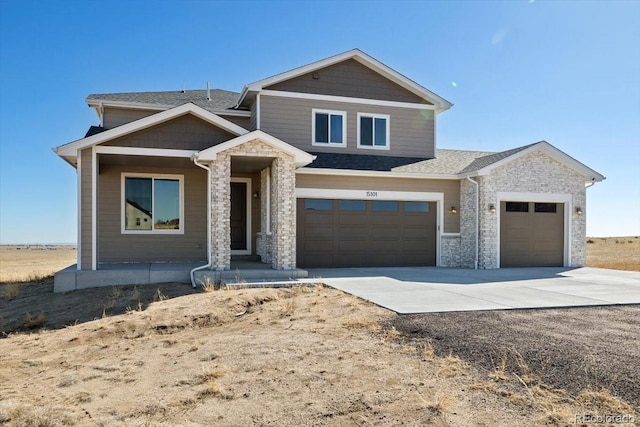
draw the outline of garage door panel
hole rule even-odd
[[[399,239],[399,232],[398,227],[388,226],[378,227],[372,230],[371,234],[373,239]]]
[[[331,227],[333,223],[333,215],[329,214],[325,212],[321,213],[313,212],[315,213],[306,213],[305,218],[305,225],[311,225],[315,226],[320,225],[326,225]]]
[[[331,226],[307,226],[304,231],[306,239],[329,239],[332,233],[333,227]]]
[[[350,214],[338,213],[338,221],[340,225],[357,226],[366,226],[366,223],[363,222],[363,217],[362,213],[358,214]]]
[[[509,212],[507,206],[508,202],[501,202],[500,211],[501,215],[500,222],[500,267],[562,266],[564,262],[564,205],[560,203],[556,204],[550,203],[516,202],[513,207],[519,207],[520,211]]]
[[[337,233],[337,237],[341,239],[353,239],[366,240],[369,233],[367,228],[360,224],[352,226],[346,226],[342,225],[336,229]],[[333,234],[332,230],[328,230],[329,235]]]
[[[400,219],[398,214],[392,214],[377,212],[372,212],[371,218],[371,222],[373,226],[396,225],[398,224]]]

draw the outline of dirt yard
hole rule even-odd
[[[617,414],[637,417],[637,373],[630,375],[637,358],[638,308],[614,308],[618,315],[601,317],[599,309],[567,311],[560,317],[534,316],[536,327],[527,327],[530,312],[505,312],[486,327],[513,327],[512,340],[523,359],[516,366],[508,359],[503,369],[495,370],[481,358],[468,355],[487,353],[487,342],[504,343],[485,328],[477,328],[479,315],[461,318],[451,314],[411,324],[415,317],[402,317],[335,290],[318,286],[289,289],[220,290],[207,293],[182,284],[92,289],[52,295],[50,281],[39,285],[25,285],[12,300],[0,299],[5,338],[0,340],[0,422],[10,426],[39,425],[256,425],[260,426],[355,425],[517,426],[570,424],[585,414]],[[576,339],[556,328],[558,336],[548,344],[546,366],[567,366],[575,384],[562,391],[536,362],[541,335],[535,332],[556,322],[572,323],[582,331],[596,325],[617,357],[608,359],[594,350],[564,354]],[[607,373],[603,384],[571,368],[592,353],[598,360],[591,367]],[[445,348],[442,344],[469,340],[470,346]],[[439,325],[435,337],[424,325]],[[30,318],[23,317],[25,307],[33,308]],[[501,354],[497,350],[493,359],[499,367]]]
[[[464,313],[400,316],[341,292],[320,286],[287,289],[203,290],[180,284],[99,288],[54,295],[51,277],[32,282],[0,284],[0,425],[19,426],[97,425],[102,426],[154,425],[357,426],[364,425],[459,426],[593,425],[594,416],[620,416],[624,426],[640,425],[640,375],[636,367],[640,354],[640,310],[639,306]],[[23,257],[58,254],[63,252],[31,250],[20,253]],[[2,273],[13,267],[2,252]],[[69,249],[65,263],[73,264],[76,253]],[[14,251],[12,259],[25,263]],[[588,244],[590,252],[598,244]],[[42,265],[52,266],[42,257]],[[635,248],[626,242],[625,250]]]

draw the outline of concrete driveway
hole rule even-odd
[[[337,269],[309,269],[309,278],[322,278],[321,282],[401,314],[436,312],[492,310],[628,304],[640,304],[640,272],[632,272],[591,268],[531,268],[479,270],[428,267],[411,268],[359,268]]]

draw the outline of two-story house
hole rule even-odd
[[[212,271],[228,271],[234,255],[252,255],[275,270],[295,272],[297,267],[434,266],[490,268],[521,266],[582,266],[585,262],[586,187],[605,177],[544,141],[498,153],[439,149],[436,145],[436,117],[453,104],[361,51],[356,49],[249,84],[238,93],[216,89],[167,92],[92,94],[86,100],[100,118],[100,126],[92,126],[84,138],[55,148],[56,153],[78,170],[78,274],[57,282],[56,290],[77,288],[83,274],[123,264],[197,262]]]

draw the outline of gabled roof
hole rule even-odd
[[[254,140],[257,140],[292,156],[296,167],[302,167],[312,162],[316,157],[283,141],[260,130],[256,130],[216,145],[201,151],[195,154],[196,161],[211,161],[216,159],[218,154],[230,149]]]
[[[150,92],[119,93],[91,94],[85,99],[89,106],[93,107],[97,107],[101,104],[108,106],[150,109],[155,110],[166,110],[187,103],[192,103],[208,111],[215,113],[232,114],[237,112],[234,107],[240,93],[218,89],[210,89],[210,100],[207,98],[209,93],[205,90],[168,91]]]
[[[461,176],[487,175],[496,168],[536,151],[540,151],[578,173],[585,177],[587,181],[594,181],[599,182],[605,179],[604,176],[555,147],[549,143],[543,140],[536,143],[524,146],[498,153],[478,159],[467,168],[460,172]]]
[[[449,109],[453,104],[410,79],[370,56],[358,49],[353,49],[346,52],[285,72],[254,82],[245,86],[242,91],[237,101],[236,106],[240,106],[245,97],[250,93],[260,91],[265,87],[309,73],[349,59],[353,59],[397,84],[413,93],[434,104],[437,112],[443,111]]]
[[[435,158],[393,168],[392,172],[405,173],[417,173],[431,175],[435,174],[456,175],[460,178],[488,175],[494,169],[536,151],[541,151],[549,156],[585,177],[585,181],[604,181],[604,176],[568,155],[545,141],[535,143],[500,152],[488,152],[438,149]]]
[[[89,147],[106,142],[119,137],[151,127],[187,114],[191,114],[209,123],[219,127],[235,135],[243,135],[248,133],[249,131],[221,117],[191,103],[187,103],[177,107],[151,115],[115,128],[103,131],[73,142],[54,148],[54,152],[67,160],[77,157],[77,151]]]

